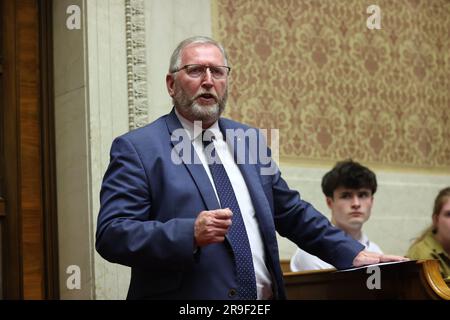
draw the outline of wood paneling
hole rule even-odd
[[[332,269],[284,273],[285,285],[288,299],[323,300],[348,300],[403,299],[409,300],[438,299],[450,300],[450,289],[444,281],[439,271],[439,262],[435,260],[418,260],[399,263],[379,265],[376,270],[369,270],[370,266],[344,271],[337,271]],[[373,277],[377,277],[378,287],[369,288],[368,283],[373,284]]]
[[[2,37],[3,62],[2,89],[3,121],[4,165],[2,169],[4,173],[4,180],[6,208],[6,214],[4,226],[3,241],[4,247],[3,260],[4,266],[2,275],[4,280],[4,297],[12,299],[18,299],[23,296],[22,289],[22,271],[21,254],[22,249],[21,242],[19,213],[20,207],[19,177],[20,175],[18,159],[19,159],[19,134],[18,129],[19,125],[17,117],[18,113],[18,95],[16,66],[17,38],[15,5],[15,1],[2,1]]]
[[[280,265],[281,265],[282,272],[288,272],[292,271],[290,269],[290,260],[284,259],[280,261]]]
[[[30,0],[26,1],[18,1],[16,9],[17,21],[20,31],[17,44],[21,50],[17,51],[18,75],[20,80],[18,84],[19,90],[20,126],[19,130],[20,142],[20,163],[21,179],[20,183],[21,203],[22,236],[23,290],[23,298],[28,299],[39,299],[44,297],[43,276],[44,259],[43,230],[43,210],[42,206],[41,169],[42,160],[40,152],[41,148],[40,117],[40,88],[39,57],[39,34],[38,7],[36,1]]]
[[[42,156],[42,174],[44,178],[42,182],[43,193],[44,223],[45,269],[45,280],[44,278],[46,292],[45,297],[48,299],[55,299],[59,298],[59,278],[57,218],[56,169],[54,115],[53,56],[52,9],[52,1],[39,1],[40,17],[40,47],[41,91],[41,132],[42,148],[41,152]]]
[[[11,299],[34,299],[57,298],[58,292],[57,285],[56,226],[55,183],[54,175],[53,128],[51,84],[51,55],[48,55],[51,47],[50,20],[50,1],[21,0],[19,1],[2,1],[2,34],[4,35],[2,44],[4,56],[2,81],[3,91],[3,121],[4,163],[1,169],[5,175],[5,199],[4,266],[4,297]]]
[[[4,199],[0,197],[0,217],[4,217],[5,215],[5,204]]]

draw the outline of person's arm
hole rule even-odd
[[[290,267],[292,271],[309,271],[314,270],[333,269],[334,267],[317,257],[308,253],[302,249],[298,248],[295,254],[292,258],[290,262]]]
[[[163,222],[152,219],[151,212],[152,207],[158,199],[152,199],[149,181],[141,160],[132,143],[124,137],[119,137],[112,143],[109,166],[105,174],[100,195],[101,206],[98,218],[96,237],[96,248],[100,255],[108,261],[134,267],[162,269],[181,269],[194,262],[194,218],[176,218]]]
[[[341,230],[331,225],[328,219],[306,202],[301,200],[298,192],[289,189],[279,172],[274,177],[274,183],[273,188],[275,203],[275,219],[278,231],[282,236],[286,236],[294,242],[301,248],[315,255],[339,269],[343,269],[347,268],[392,261],[407,261],[408,259],[404,257],[377,253],[366,251],[364,246],[346,234]]]
[[[302,200],[298,192],[290,189],[287,184],[281,177],[280,171],[272,176],[272,191],[275,216],[274,217],[276,228],[280,235],[288,238],[295,243],[301,248],[340,269],[348,268],[353,266],[353,259],[365,248],[362,244],[348,236],[341,230],[331,225],[328,219],[307,202]]]

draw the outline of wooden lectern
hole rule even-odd
[[[334,269],[300,272],[284,272],[284,280],[288,299],[310,299],[325,300],[348,299],[363,299],[367,300],[382,299],[441,299],[450,300],[450,289],[448,285],[443,279],[439,271],[439,264],[437,260],[415,260],[399,263],[390,263],[338,271]]]

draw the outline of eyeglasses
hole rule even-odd
[[[209,69],[211,74],[213,78],[219,80],[219,79],[223,79],[227,77],[231,69],[230,67],[226,66],[212,66],[197,64],[188,64],[172,72],[175,73],[181,71],[181,70],[185,70],[185,71],[189,77],[196,78],[202,77],[206,74],[206,70]]]

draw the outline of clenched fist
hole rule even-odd
[[[223,242],[230,226],[232,222],[231,221],[232,213],[230,209],[226,208],[227,209],[220,209],[208,211],[202,211],[195,220],[194,231],[195,244],[200,247],[210,244],[215,243]]]

